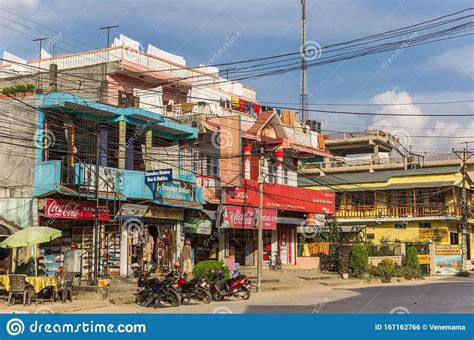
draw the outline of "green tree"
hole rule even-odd
[[[368,262],[369,258],[368,253],[366,247],[362,244],[357,244],[353,247],[349,263],[350,270],[352,275],[359,278],[363,277],[364,275],[368,273],[369,266]]]

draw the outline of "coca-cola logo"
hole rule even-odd
[[[80,205],[76,203],[72,202],[64,203],[66,204],[61,204],[54,200],[50,201],[48,201],[48,204],[46,210],[46,215],[50,217],[63,217],[76,218],[79,216],[80,210]]]
[[[234,226],[238,226],[242,225],[246,226],[250,225],[250,227],[253,223],[254,217],[254,210],[252,209],[237,209],[235,210],[227,212],[230,219],[230,224]]]

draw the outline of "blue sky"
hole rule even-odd
[[[97,47],[106,45],[105,34],[97,29],[101,26],[119,24],[120,28],[116,31],[139,41],[145,46],[150,43],[170,52],[184,56],[190,66],[207,62],[225,43],[227,39],[238,34],[238,38],[216,62],[221,63],[276,54],[298,51],[300,38],[300,11],[299,0],[241,0],[237,1],[201,0],[174,1],[160,0],[84,0],[80,1],[62,0],[18,0],[0,3],[0,7],[8,9],[45,26],[28,23],[32,28],[47,32],[46,27]],[[380,54],[310,69],[309,74],[309,103],[391,103],[474,99],[474,41],[472,37],[406,49],[386,68],[380,67],[392,53]],[[451,0],[370,1],[358,0],[308,0],[308,40],[316,41],[322,46],[405,26],[470,7],[474,1]],[[359,130],[369,127],[381,127],[403,137],[405,143],[420,151],[442,151],[459,144],[460,140],[432,138],[428,140],[415,137],[419,135],[462,136],[473,136],[474,124],[473,119],[415,117],[393,118],[389,119],[352,117],[329,114],[313,114],[312,118],[321,120],[325,128],[332,130]],[[26,20],[0,12],[0,50],[4,49],[27,59],[37,55],[37,44],[31,41],[32,37],[11,29],[12,27],[38,37],[45,35],[20,26],[5,18],[25,24]],[[299,72],[244,82],[258,89],[258,100],[273,102],[297,102],[299,91]],[[474,113],[474,105],[470,104],[372,108],[343,106],[324,108],[330,109],[425,113]],[[62,37],[57,44],[57,54],[66,53],[60,49],[78,51],[90,47]]]

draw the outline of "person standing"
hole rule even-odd
[[[153,256],[154,248],[154,239],[152,235],[150,235],[148,227],[145,227],[144,232],[144,241],[143,256],[144,268],[148,269],[152,268],[148,266],[151,266]]]
[[[185,239],[185,244],[182,249],[180,256],[180,259],[182,263],[182,272],[183,276],[185,273],[189,278],[192,274],[193,266],[192,258],[192,254],[193,250],[192,251],[191,243],[189,239],[187,239],[186,241]]]

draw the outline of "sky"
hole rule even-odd
[[[190,67],[211,61],[217,64],[299,51],[300,43],[300,0],[173,0],[18,0],[12,1],[0,0],[0,9],[12,11],[21,17],[0,10],[0,51],[6,50],[28,60],[37,55],[38,45],[31,39],[45,36],[56,37],[55,51],[57,55],[106,46],[106,35],[98,27],[109,25],[119,25],[112,35],[124,34],[146,46],[150,43],[169,52],[183,56]],[[318,106],[317,109],[343,111],[364,111],[390,113],[435,114],[474,113],[474,103],[439,105],[419,105],[355,107],[342,104],[349,103],[366,103],[385,104],[474,100],[474,37],[463,38],[403,49],[393,59],[393,51],[308,69],[309,103],[342,103],[337,106]],[[473,1],[455,0],[307,0],[307,39],[322,46],[382,32],[413,24],[474,6]],[[418,152],[449,152],[452,147],[461,149],[463,141],[474,141],[474,121],[472,117],[422,117],[350,116],[331,113],[311,113],[310,118],[321,121],[326,131],[350,131],[379,128],[399,136],[404,146]],[[300,73],[296,71],[280,75],[243,81],[256,89],[259,102],[286,103],[298,103]],[[225,52],[213,59],[213,55],[225,46]],[[421,138],[428,135],[434,138]]]

